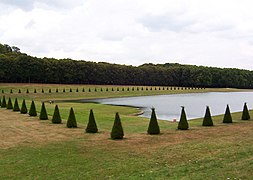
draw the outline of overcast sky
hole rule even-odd
[[[138,65],[145,63],[159,63],[176,62],[186,64],[191,64],[221,67],[233,67],[253,70],[253,0],[207,0],[0,0],[0,43],[19,47],[22,52],[39,57],[70,58],[79,60],[100,61],[123,64]]]

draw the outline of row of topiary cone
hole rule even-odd
[[[0,98],[0,102],[1,108],[13,109],[13,111],[20,111],[22,115],[23,114],[27,114],[27,111],[30,116],[37,116],[37,113],[35,104],[33,100],[32,100],[30,108],[28,112],[25,100],[23,100],[21,110],[19,107],[18,101],[16,97],[14,105],[13,107],[11,99],[10,97],[7,104],[4,95],[2,100],[2,102]],[[123,129],[121,123],[120,118],[118,113],[116,113],[115,118],[114,124],[111,133],[111,138],[114,139],[122,139],[124,135]],[[86,128],[86,133],[97,133],[98,131],[93,111],[91,108],[90,112],[88,124]],[[77,128],[77,124],[73,108],[71,108],[70,111],[66,126],[69,128]],[[54,113],[52,119],[52,123],[58,124],[62,123],[62,121],[59,110],[58,105],[56,105],[54,111]],[[42,102],[42,104],[39,119],[42,120],[48,120],[48,117],[46,109],[44,102]]]
[[[148,129],[148,134],[160,134],[160,130],[156,116],[154,107],[153,109],[152,107],[152,112],[150,121]],[[184,107],[182,107],[181,115],[180,118],[177,129],[181,130],[185,130],[189,129],[189,125],[187,119]],[[207,106],[204,118],[203,119],[202,126],[213,126],[213,123],[210,111],[210,108]],[[223,119],[223,123],[232,123],[232,117],[230,111],[229,105],[227,105],[225,113]],[[244,120],[248,120],[250,119],[250,115],[246,103],[244,103],[243,111],[241,119]]]

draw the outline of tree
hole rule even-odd
[[[77,87],[76,92],[79,92],[79,89]]]
[[[86,128],[86,133],[97,133],[98,131],[98,130],[95,119],[94,114],[92,109],[91,108],[90,112],[88,124]]]
[[[36,107],[34,102],[32,99],[31,105],[29,111],[29,115],[32,116],[37,116]]]
[[[13,106],[10,96],[8,100],[7,107],[5,108],[9,109],[13,109]]]
[[[6,108],[6,100],[4,95],[3,97],[1,105],[1,108]]]
[[[182,105],[182,109],[179,123],[178,124],[178,129],[181,130],[187,130],[189,128],[188,121],[187,120],[185,111],[183,106]]]
[[[44,102],[42,102],[42,105],[39,118],[41,120],[48,120],[48,117]]]
[[[18,93],[21,93],[21,90],[19,89]]]
[[[209,106],[206,107],[206,111],[203,121],[202,126],[213,126],[213,123],[210,111]]]
[[[148,134],[160,134],[160,130],[157,119],[156,115],[155,110],[156,109],[152,108],[152,111],[150,120],[148,128]]]
[[[242,118],[240,119],[245,120],[249,120],[250,119],[250,115],[248,109],[247,104],[245,101],[243,110],[242,114]]]
[[[62,121],[59,110],[58,105],[56,105],[54,111],[53,118],[52,119],[52,123],[57,124],[63,123],[62,122]]]
[[[29,90],[27,89],[26,93],[29,93]]]
[[[20,110],[17,98],[15,98],[14,107],[13,106],[13,111],[20,111]]]
[[[73,108],[71,107],[69,115],[67,122],[67,127],[70,128],[77,128],[77,124],[74,112]]]
[[[223,123],[232,123],[232,117],[230,112],[229,105],[227,105],[223,120]]]
[[[124,135],[124,134],[120,118],[118,112],[117,112],[115,116],[115,118],[111,133],[111,139],[123,139]]]
[[[20,114],[26,114],[27,113],[27,109],[25,99],[23,99],[23,100],[20,112],[22,113]]]

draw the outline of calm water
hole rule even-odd
[[[132,106],[139,107],[145,112],[141,116],[149,118],[151,113],[151,108],[153,107],[155,108],[158,119],[167,120],[179,119],[181,111],[181,106],[184,106],[186,111],[187,117],[189,119],[199,118],[204,116],[205,110],[207,105],[210,107],[212,115],[224,114],[225,110],[227,104],[229,104],[231,112],[243,111],[242,110],[244,102],[248,102],[248,107],[249,109],[253,108],[253,92],[230,92],[226,93],[216,92],[211,92],[209,93],[202,93],[180,94],[166,95],[148,96],[119,98],[115,98],[94,100],[96,102],[104,104],[117,105]]]

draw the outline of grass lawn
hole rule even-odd
[[[135,108],[113,106],[89,103],[76,103],[63,102],[58,103],[63,120],[63,124],[58,125],[52,124],[48,121],[41,121],[36,117],[31,117],[0,107],[0,179],[229,179],[252,179],[251,170],[253,166],[253,121],[240,121],[241,113],[233,113],[233,124],[221,124],[223,116],[217,116],[213,118],[215,127],[201,127],[202,119],[190,120],[190,130],[184,131],[176,130],[177,123],[165,121],[159,121],[161,135],[150,136],[146,134],[149,120],[131,115],[140,111]],[[37,111],[40,112],[41,101],[52,99],[70,99],[109,97],[178,93],[215,91],[214,89],[186,90],[163,90],[159,89],[152,91],[141,90],[137,91],[125,91],[128,87],[124,85],[124,91],[103,92],[41,93],[24,93],[29,86],[31,92],[34,88],[39,89],[40,85],[12,84],[0,84],[0,90],[4,89],[5,97],[18,97],[20,106],[22,98],[26,97],[29,108],[31,99],[35,99]],[[125,140],[110,140],[110,133],[114,118],[115,112],[119,112],[125,134]],[[98,134],[88,134],[84,133],[89,113],[89,109],[93,109],[99,130]],[[70,107],[74,108],[79,128],[71,129],[66,128],[66,121]],[[50,119],[52,115],[55,104],[45,103]],[[94,90],[94,86],[71,85],[73,91],[76,87]],[[61,89],[68,85],[43,85],[43,89],[57,87]],[[215,89],[219,91],[239,91],[236,89]],[[117,85],[108,87],[117,89]],[[9,93],[9,89],[13,89],[13,94]],[[18,93],[17,89],[21,89],[23,93]],[[99,86],[105,89],[108,86]]]

